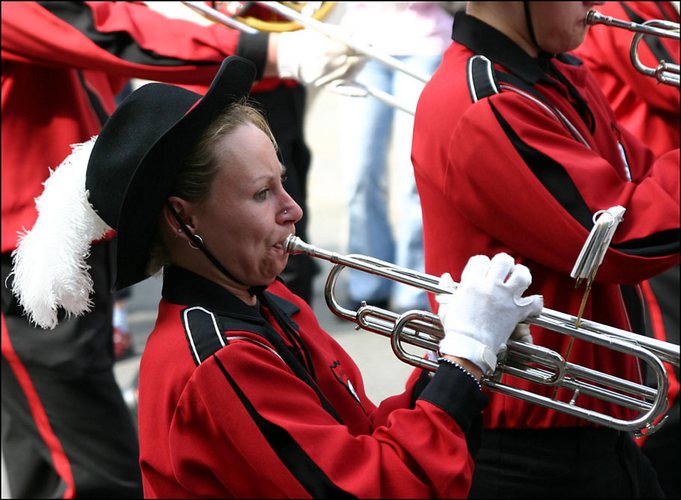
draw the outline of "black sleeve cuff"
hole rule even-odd
[[[236,51],[236,55],[246,58],[253,62],[256,66],[256,80],[262,80],[267,58],[269,40],[269,33],[261,33],[253,34],[241,33]]]
[[[480,414],[488,402],[488,397],[481,392],[474,379],[456,367],[442,362],[430,382],[423,390],[418,399],[427,401],[435,405],[450,415],[459,425],[465,434],[470,433],[472,423]]]
[[[410,401],[410,407],[413,408],[417,399],[419,398],[422,392],[425,388],[430,382],[432,378],[432,372],[422,370],[418,378],[413,387],[411,396]]]

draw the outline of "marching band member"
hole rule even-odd
[[[590,27],[586,40],[575,52],[589,68],[606,96],[619,123],[642,141],[658,156],[680,147],[681,105],[679,87],[658,83],[657,78],[641,73],[632,65],[629,54],[633,36],[631,31],[600,25]],[[679,369],[666,364],[670,385],[668,397],[672,406],[664,426],[655,434],[635,440],[655,466],[662,487],[669,498],[681,497],[681,480],[679,476],[680,411],[679,406]],[[660,340],[679,344],[680,320],[679,316],[680,270],[678,265],[642,283],[643,298],[646,302],[648,334]],[[606,2],[598,7],[600,14],[640,24],[652,20],[662,20],[679,24],[679,1],[671,2]],[[679,65],[679,39],[645,36],[639,44],[638,55],[644,66],[656,68],[660,60]]]
[[[617,122],[597,83],[583,63],[568,52],[579,46],[586,34],[585,15],[597,2],[469,2],[466,12],[455,16],[452,46],[446,51],[441,65],[426,86],[417,106],[412,155],[423,212],[427,273],[437,275],[449,271],[456,280],[469,255],[507,252],[533,270],[532,292],[544,295],[547,307],[577,316],[582,296],[569,274],[591,229],[593,213],[619,204],[627,211],[597,274],[583,315],[588,319],[643,334],[641,303],[636,284],[679,263],[679,150],[674,150],[656,160],[651,152]],[[575,417],[495,393],[485,414],[485,430],[471,489],[471,498],[531,498],[658,497],[662,494],[653,469],[628,434],[596,426]],[[571,337],[533,327],[535,342],[566,356],[570,362],[641,382],[636,359],[577,339],[568,353]],[[629,411],[579,394],[577,404],[623,419]],[[567,402],[573,393],[561,388],[555,396]],[[529,381],[510,382],[519,389],[528,389]],[[552,398],[554,389],[546,386],[540,394]]]
[[[204,96],[167,84],[149,84],[133,92],[116,110],[95,140],[79,145],[53,176],[66,182],[70,194],[83,202],[75,225],[52,246],[61,249],[66,241],[88,242],[111,227],[117,231],[116,288],[132,285],[163,267],[163,289],[156,322],[141,360],[139,406],[140,459],[146,498],[201,497],[293,497],[297,498],[384,497],[464,497],[468,492],[485,399],[477,382],[520,321],[541,311],[541,296],[520,297],[531,281],[529,270],[505,255],[471,257],[458,290],[441,298],[444,334],[439,368],[432,378],[424,372],[406,392],[388,399],[377,407],[367,398],[358,368],[340,346],[319,325],[309,305],[277,279],[289,258],[282,245],[303,212],[281,185],[285,169],[276,153],[277,145],[264,118],[245,100],[255,75],[254,65],[239,57],[229,57]],[[87,298],[64,289],[57,279],[42,288],[45,295],[56,294],[67,311]],[[73,274],[87,283],[83,250],[73,262]],[[45,312],[40,301],[25,305],[30,314],[39,317]],[[17,293],[24,298],[23,271],[15,268]],[[443,285],[452,279],[444,274]]]
[[[17,248],[17,233],[32,229],[37,217],[34,201],[52,169],[68,154],[70,144],[83,142],[97,133],[115,107],[114,98],[127,80],[133,77],[207,88],[226,55],[241,54],[256,62],[258,82],[253,94],[283,104],[285,95],[300,105],[300,93],[291,77],[312,85],[331,71],[344,73],[356,63],[346,46],[307,30],[288,33],[247,35],[221,25],[202,26],[188,21],[167,18],[137,2],[2,2],[2,412],[2,448],[6,461],[10,491],[13,497],[138,497],[141,493],[136,434],[113,374],[110,279],[109,270],[112,249],[106,240],[94,245],[88,262],[95,284],[95,308],[87,316],[63,319],[49,334],[27,321],[10,288],[11,253]],[[281,139],[283,153],[295,142],[294,154],[305,157],[305,152],[294,139]],[[292,118],[276,113],[280,123],[300,122],[300,113]],[[286,158],[294,170],[297,159]],[[54,250],[42,244],[43,251],[49,254]],[[298,132],[287,127],[288,138]]]

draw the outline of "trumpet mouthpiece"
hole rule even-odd
[[[289,253],[293,255],[297,254],[304,253],[304,249],[305,243],[298,237],[291,233],[284,241],[284,250]]]

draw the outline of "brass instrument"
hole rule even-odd
[[[292,21],[269,21],[250,16],[246,13],[252,2],[212,2],[212,7],[205,2],[199,1],[184,1],[183,3],[212,21],[224,24],[233,28],[252,34],[259,32],[279,32],[294,31],[302,28],[302,24]],[[320,20],[327,16],[337,2],[282,2],[290,8],[314,19]]]
[[[505,353],[501,353],[494,374],[482,378],[481,383],[492,390],[593,422],[608,427],[641,435],[653,433],[666,418],[668,383],[663,361],[678,366],[680,355],[679,346],[584,319],[579,327],[575,327],[576,317],[545,308],[538,317],[530,318],[526,322],[566,335],[634,356],[647,363],[656,378],[656,389],[568,362],[555,351],[533,344],[509,340]],[[436,352],[444,333],[439,317],[431,312],[414,310],[399,314],[364,303],[358,310],[349,310],[338,303],[334,291],[340,272],[346,267],[366,272],[435,293],[452,293],[451,289],[439,287],[439,278],[397,266],[387,262],[361,255],[340,255],[308,244],[291,234],[285,242],[286,251],[292,254],[306,254],[335,264],[328,276],[325,287],[326,302],[331,311],[338,316],[355,323],[361,328],[390,338],[393,351],[400,360],[414,366],[434,372],[438,366],[436,362],[406,350],[405,345]],[[566,402],[517,388],[500,381],[503,373],[549,387],[562,388],[572,392],[571,400]],[[637,411],[638,415],[629,421],[578,406],[576,402],[580,395],[589,396]]]
[[[298,27],[303,26],[317,31],[330,38],[340,41],[352,49],[357,53],[378,61],[396,70],[404,73],[425,84],[430,79],[430,75],[417,70],[397,59],[385,54],[369,45],[360,43],[337,27],[326,24],[318,20],[319,16],[310,15],[303,9],[298,10],[286,4],[294,4],[298,2],[257,1],[252,3],[264,6],[282,16],[295,22]],[[377,88],[347,79],[338,79],[327,83],[330,88],[339,94],[351,97],[362,97],[373,96],[388,105],[413,115],[415,114],[415,103],[411,105],[400,103],[391,95]],[[230,16],[199,1],[183,1],[184,4],[211,20],[251,34],[256,33],[263,27],[252,22],[245,22],[238,15]],[[335,2],[320,2],[324,4],[332,4]],[[271,30],[267,31],[286,31],[282,29]]]
[[[650,20],[643,23],[628,22],[603,15],[593,9],[587,13],[585,24],[590,25],[600,24],[626,29],[635,33],[630,46],[630,59],[634,67],[644,75],[655,77],[658,82],[678,87],[680,86],[679,64],[672,63],[661,60],[656,68],[646,66],[641,62],[638,53],[638,46],[643,37],[647,35],[669,38],[679,41],[679,24],[665,20]]]
[[[294,21],[265,21],[261,19],[249,16],[242,11],[235,14],[235,19],[260,31],[278,32],[293,31],[303,28],[303,25]],[[320,20],[325,18],[334,7],[337,2],[280,2],[287,7],[311,19]],[[251,2],[215,2],[218,4],[242,3],[247,5]]]

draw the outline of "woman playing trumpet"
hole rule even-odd
[[[358,368],[340,346],[320,327],[309,306],[276,278],[288,261],[282,244],[303,212],[282,187],[284,171],[265,120],[244,101],[254,77],[252,65],[239,58],[228,58],[205,97],[161,83],[143,86],[124,101],[97,138],[89,158],[85,182],[91,206],[102,220],[118,231],[117,287],[139,282],[163,265],[163,290],[156,324],[143,353],[140,372],[139,423],[142,474],[146,497],[466,497],[480,428],[480,413],[486,402],[477,380],[519,322],[542,309],[539,295],[518,299],[531,281],[529,271],[505,255],[472,258],[458,290],[441,312],[446,334],[441,346],[440,367],[431,379],[426,373],[404,391],[376,407],[366,396]]]

